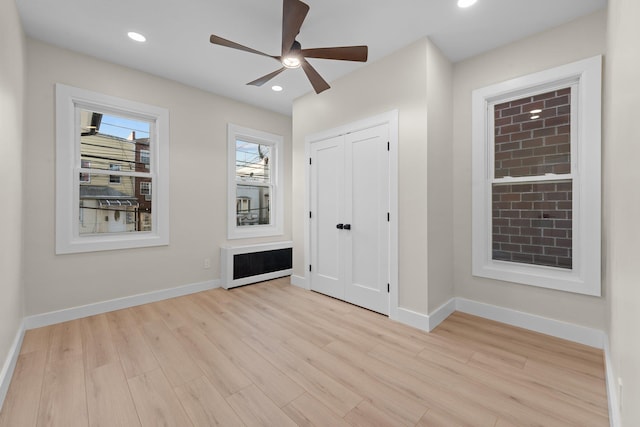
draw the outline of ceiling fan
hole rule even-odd
[[[299,0],[283,0],[282,41],[281,56],[270,55],[239,44],[215,35],[210,35],[210,43],[273,58],[283,65],[277,70],[248,83],[248,85],[261,86],[288,68],[302,68],[317,94],[331,87],[328,84],[305,58],[317,58],[363,62],[367,62],[368,46],[357,46],[335,47],[303,49],[296,38],[309,9],[308,5]]]

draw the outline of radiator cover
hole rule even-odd
[[[222,286],[226,289],[280,277],[292,275],[292,241],[274,243],[229,247],[221,247],[221,278]]]

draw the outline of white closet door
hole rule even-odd
[[[389,313],[389,225],[387,217],[389,210],[389,180],[388,125],[384,124],[311,144],[311,234],[311,289],[384,314]]]
[[[389,296],[388,292],[389,272],[389,225],[387,215],[389,211],[389,153],[387,149],[388,137],[388,125],[383,125],[352,133],[345,136],[345,198],[346,222],[350,224],[350,230],[344,232],[345,244],[345,301],[385,314],[389,313]]]
[[[343,261],[344,251],[342,240],[343,231],[335,226],[344,221],[344,137],[338,137],[311,144],[311,153],[313,163],[311,167],[311,210],[312,214],[311,223],[311,236],[312,246],[311,263],[312,267],[311,274],[312,289],[339,299],[345,300],[344,272],[345,266]]]

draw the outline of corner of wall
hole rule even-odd
[[[2,117],[2,131],[0,135],[0,157],[3,161],[3,166],[0,170],[0,180],[11,184],[0,187],[0,199],[4,202],[2,220],[0,224],[0,244],[3,255],[0,259],[0,409],[6,395],[16,365],[24,331],[23,320],[25,309],[25,295],[23,275],[23,240],[24,165],[26,65],[25,38],[15,1],[0,2],[0,39],[4,41],[0,45],[0,62],[2,69],[0,76],[0,117]]]
[[[452,142],[453,138],[453,66],[436,45],[427,39],[427,142],[428,148],[427,161],[428,235],[428,265],[427,272],[428,312],[435,311],[454,296],[453,273],[453,158]]]

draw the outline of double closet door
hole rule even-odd
[[[311,289],[318,292],[385,314],[389,313],[389,166],[389,124],[385,124],[311,143],[310,186],[310,209]]]

